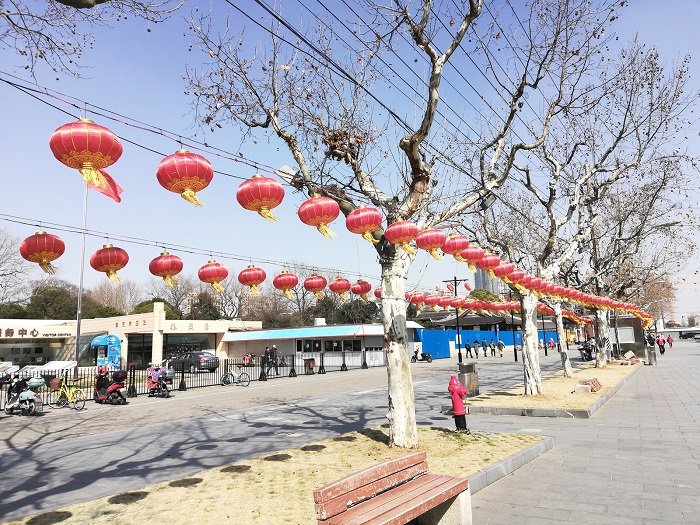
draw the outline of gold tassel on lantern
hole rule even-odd
[[[104,188],[108,186],[105,178],[102,174],[98,168],[94,167],[93,162],[84,162],[79,170],[85,181],[86,182],[93,185]]]
[[[468,262],[468,268],[471,273],[476,273],[476,266],[474,262]]]
[[[327,224],[322,223],[317,226],[316,227],[319,232],[324,236],[328,238],[331,238],[337,235],[332,231],[330,229]]]
[[[263,207],[258,212],[258,214],[267,220],[271,222],[277,222],[279,219],[274,216],[271,211],[267,208]]]
[[[443,257],[437,252],[437,249],[430,249],[428,251],[433,258],[437,260],[439,260]]]
[[[411,246],[410,244],[406,243],[401,243],[400,246],[404,251],[410,255],[414,255],[417,253],[416,249]]]
[[[116,271],[107,271],[106,274],[110,281],[115,282],[121,281],[122,279],[117,275]]]
[[[222,286],[218,283],[211,283],[212,288],[216,291],[220,293],[223,293],[225,290],[223,286]]]
[[[371,232],[366,232],[362,234],[362,237],[369,242],[373,244],[378,244],[379,240],[374,237]]]
[[[313,293],[318,300],[324,300],[324,296],[318,291],[317,291]]]
[[[293,299],[293,296],[290,290],[291,289],[287,289],[283,291],[285,292],[284,293],[285,297],[291,300]]]
[[[181,193],[181,196],[187,201],[196,206],[203,207],[203,204],[199,199],[196,194],[197,193],[192,190],[186,190]]]
[[[177,282],[172,276],[167,276],[163,278],[165,283],[168,287],[172,287],[178,284],[178,280]]]
[[[250,286],[251,293],[254,295],[260,295],[260,293],[259,289],[257,285],[254,284]]]

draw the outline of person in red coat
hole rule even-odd
[[[458,380],[456,376],[451,376],[448,388],[448,392],[451,393],[453,417],[455,421],[457,432],[462,433],[471,434],[466,424],[466,410],[463,402],[467,393],[465,388]]]

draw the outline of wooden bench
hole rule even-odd
[[[471,525],[472,521],[468,479],[427,473],[428,468],[425,452],[418,452],[369,467],[314,491],[315,507],[319,525],[403,525],[409,523],[420,525]]]

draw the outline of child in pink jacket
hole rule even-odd
[[[466,397],[467,392],[465,388],[458,380],[456,376],[452,376],[449,383],[448,391],[451,395],[453,416],[455,421],[457,432],[462,433],[470,434],[466,424],[466,410],[463,401]]]

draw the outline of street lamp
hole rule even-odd
[[[456,333],[457,340],[458,360],[458,364],[463,362],[461,350],[461,340],[459,320],[460,315],[459,311],[456,311],[456,327],[457,335]],[[458,279],[455,277],[452,278],[454,279],[450,280],[442,281],[445,283],[453,283],[453,292],[455,298],[457,295],[457,284],[464,282],[469,280],[467,279]]]

